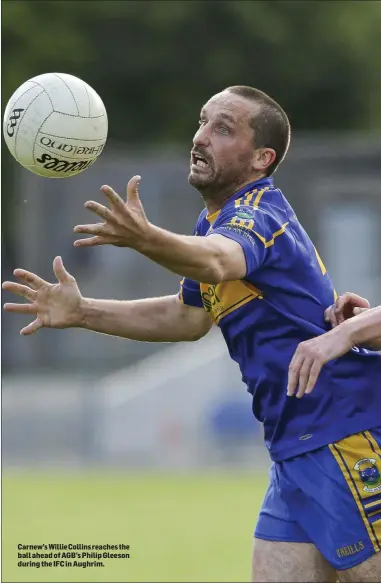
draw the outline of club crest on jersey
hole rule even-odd
[[[362,491],[373,493],[381,491],[381,475],[379,470],[376,464],[377,460],[373,458],[364,458],[355,463],[354,470],[358,471],[361,481],[365,484]]]
[[[236,216],[242,219],[247,219],[249,220],[253,218],[256,210],[254,207],[247,206],[241,205],[235,209],[235,216]]]

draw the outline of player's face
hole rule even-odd
[[[227,92],[221,92],[210,99],[201,110],[199,128],[194,137],[191,155],[189,183],[201,192],[214,187],[219,188],[239,184],[250,178],[253,172],[253,130],[250,126],[250,120],[257,106],[243,97]]]

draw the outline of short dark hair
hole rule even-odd
[[[274,161],[267,169],[266,175],[271,176],[276,170],[285,157],[290,143],[291,133],[291,128],[289,120],[285,112],[278,103],[265,93],[249,86],[238,85],[226,88],[225,91],[241,96],[260,105],[260,112],[252,117],[250,124],[254,132],[254,146],[257,148],[271,148],[276,152],[276,157]]]

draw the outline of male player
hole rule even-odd
[[[44,326],[59,328],[74,326],[143,341],[169,341],[196,340],[208,332],[213,322],[220,327],[232,358],[239,363],[243,379],[253,397],[253,413],[264,425],[266,444],[273,462],[269,486],[256,528],[253,558],[253,582],[336,581],[338,571],[342,581],[381,581],[381,357],[373,352],[351,350],[337,362],[326,364],[311,395],[301,400],[286,395],[289,362],[299,343],[328,331],[323,312],[334,300],[334,289],[317,252],[281,191],[274,186],[271,176],[285,157],[290,141],[290,124],[283,109],[263,92],[244,86],[232,86],[215,95],[202,107],[199,128],[194,136],[189,181],[204,198],[206,207],[198,219],[193,236],[183,236],[158,228],[147,220],[138,195],[138,175],[128,183],[126,204],[109,186],[101,187],[110,204],[110,209],[92,200],[85,205],[104,220],[100,224],[76,226],[75,232],[92,236],[75,242],[78,247],[108,244],[130,247],[182,277],[179,296],[123,302],[82,298],[74,278],[66,271],[59,256],[53,262],[58,284],[52,285],[33,274],[19,269],[13,273],[23,284],[7,282],[2,287],[29,300],[28,305],[6,304],[5,310],[36,315],[36,319],[20,332],[29,335]]]
[[[292,396],[297,392],[298,397],[311,393],[315,385],[322,367],[327,362],[341,356],[356,346],[363,346],[372,350],[381,351],[381,306],[371,309],[368,301],[354,293],[347,293],[342,296],[338,297],[335,303],[326,310],[324,318],[332,324],[333,329],[324,334],[300,343],[293,357],[289,368],[288,395]]]

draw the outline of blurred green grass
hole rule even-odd
[[[143,582],[249,581],[253,528],[266,486],[266,474],[241,474],[227,473],[192,475],[129,474],[105,470],[101,472],[84,474],[32,473],[12,473],[4,471],[2,480],[3,550],[2,581],[7,582]],[[61,543],[86,544],[130,544],[131,559],[106,559],[104,568],[22,568],[17,566],[17,546],[23,544]]]

